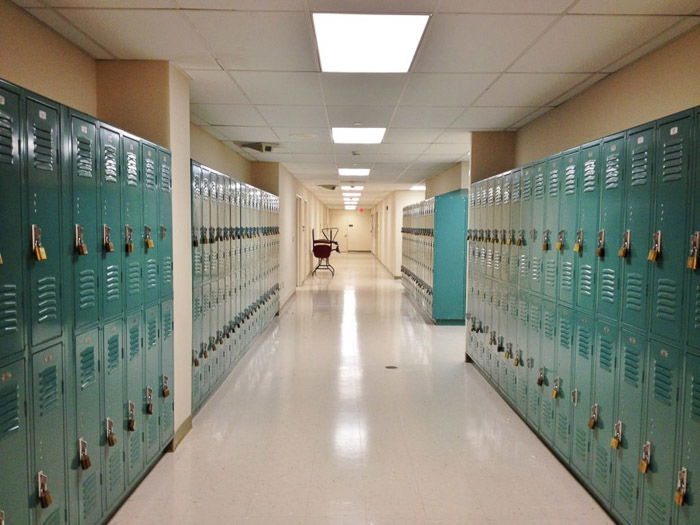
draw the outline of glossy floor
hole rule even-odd
[[[472,366],[464,363],[465,327],[435,327],[418,316],[397,282],[370,255],[333,256],[337,276],[321,275],[309,280],[195,419],[193,429],[175,453],[166,455],[117,514],[113,523],[215,523],[298,524],[529,523],[609,523],[606,514],[499,397]]]

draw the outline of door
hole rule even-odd
[[[698,438],[700,434],[700,356],[687,354],[686,358],[684,388],[683,409],[681,420],[682,427],[680,451],[680,460],[676,470],[686,469],[688,482],[684,505],[678,509],[678,522],[685,525],[689,525],[700,522],[700,454],[698,450],[700,444]]]
[[[545,379],[543,385],[541,404],[541,410],[540,431],[545,440],[551,443],[555,440],[556,401],[562,394],[558,386],[561,380],[556,369],[556,351],[557,317],[554,302],[542,301],[542,312],[541,367]]]
[[[527,356],[530,373],[528,378],[530,382],[528,386],[528,419],[531,425],[537,430],[540,425],[540,408],[542,396],[547,394],[545,391],[547,387],[548,383],[546,371],[543,367],[541,357],[542,308],[541,300],[529,295],[529,319],[527,343]]]
[[[572,368],[575,359],[578,365],[578,354],[574,359],[574,335],[576,328],[576,321],[573,310],[563,307],[558,308],[556,341],[555,346],[555,365],[556,373],[550,393],[552,399],[555,422],[554,443],[556,448],[562,456],[568,459],[571,454],[571,440],[573,409],[571,394],[574,388],[579,388],[579,379],[577,375],[575,383],[572,379]],[[580,350],[577,337],[576,352]],[[586,388],[582,383],[580,389]],[[557,391],[555,397],[554,392],[555,387]]]
[[[576,330],[574,344],[574,384],[572,390],[572,399],[574,403],[573,430],[573,447],[572,462],[577,471],[588,479],[590,475],[590,464],[591,434],[595,427],[591,428],[591,419],[595,417],[595,426],[600,422],[599,418],[601,407],[596,405],[592,391],[592,363],[595,343],[594,324],[591,317],[584,315],[577,315]]]
[[[557,295],[559,244],[559,201],[562,157],[556,156],[549,159],[546,164],[545,183],[546,187],[545,200],[545,227],[543,233],[547,238],[547,248],[543,253],[543,279],[544,283],[543,292],[545,298],[556,301]]]

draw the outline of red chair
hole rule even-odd
[[[316,267],[313,271],[313,275],[315,275],[316,271],[320,269],[325,270],[329,270],[334,277],[334,269],[329,260],[332,250],[330,243],[321,241],[322,242],[314,242],[313,251],[314,256],[318,259],[318,263]]]

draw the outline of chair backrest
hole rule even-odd
[[[313,253],[316,258],[326,258],[330,257],[332,250],[330,244],[315,244],[313,247]]]

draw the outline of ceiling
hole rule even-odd
[[[700,23],[698,0],[18,0],[14,1],[97,59],[154,59],[175,61],[191,78],[191,121],[251,160],[281,162],[328,205],[341,206],[340,193],[317,188],[317,184],[340,184],[337,167],[370,167],[373,171],[367,180],[355,179],[366,187],[359,206],[372,206],[391,190],[406,188],[469,158],[471,131],[517,129],[617,70]],[[364,74],[320,73],[311,12],[427,13],[432,15],[409,74]],[[388,127],[382,145],[334,145],[330,138],[330,126]],[[250,140],[279,143],[272,153],[259,153],[236,145]]]

